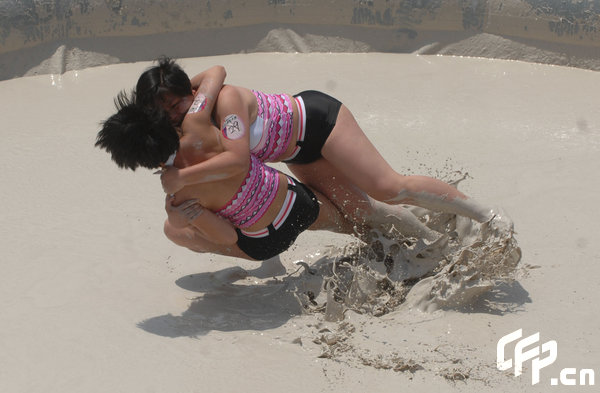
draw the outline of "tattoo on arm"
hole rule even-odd
[[[222,132],[226,139],[235,140],[239,139],[243,137],[245,133],[245,128],[243,122],[239,119],[237,115],[233,114],[229,114],[231,115],[226,116],[223,123]]]
[[[195,200],[189,200],[181,204],[177,209],[182,212],[186,219],[190,222],[194,221],[197,218],[204,212],[204,208]]]
[[[196,208],[188,212],[187,216],[190,222],[192,222],[197,218],[204,212],[204,208],[198,205],[196,205]]]
[[[189,114],[200,112],[206,107],[207,101],[207,97],[201,93],[197,93],[188,111]]]

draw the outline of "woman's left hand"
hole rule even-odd
[[[182,189],[185,185],[183,181],[179,175],[179,169],[173,166],[168,166],[163,169],[161,177],[162,186],[164,191],[167,195],[172,195]]]

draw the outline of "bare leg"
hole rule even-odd
[[[439,180],[424,176],[403,176],[394,171],[368,139],[349,110],[343,104],[338,116],[336,125],[322,150],[323,157],[330,162],[370,196],[375,199],[390,204],[411,204],[434,210],[462,215],[483,222],[492,218],[491,208],[486,207],[469,198],[452,186]]]
[[[226,246],[213,243],[201,236],[199,232],[190,226],[183,228],[176,228],[169,224],[168,219],[164,225],[164,233],[171,241],[178,245],[199,253],[209,253],[252,260],[254,260],[239,249],[237,245]]]
[[[330,200],[317,190],[313,189],[313,191],[317,197],[320,204],[319,215],[316,221],[310,226],[309,230],[325,230],[338,233],[347,234],[355,234],[355,227],[357,223],[353,223],[346,218]]]
[[[426,240],[430,242],[438,240],[442,235],[424,224],[412,213],[408,210],[400,206],[394,206],[370,199],[373,207],[373,213],[367,218],[371,227],[380,227],[384,228],[392,224],[396,230],[403,236]]]
[[[301,181],[321,193],[328,199],[343,213],[344,217],[359,226],[363,232],[369,229],[375,229],[392,224],[404,236],[420,238],[432,241],[438,239],[440,234],[432,230],[419,221],[412,213],[400,206],[393,206],[376,201],[369,197],[328,161],[324,159],[320,159],[310,164],[296,165],[287,165],[293,174]]]
[[[367,214],[372,208],[367,194],[362,191],[328,161],[322,158],[310,164],[288,164],[288,168],[300,181],[322,194],[338,208],[344,215],[348,219],[355,222],[360,222],[361,214]]]

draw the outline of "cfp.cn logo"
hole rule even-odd
[[[527,337],[522,338],[522,328],[515,331],[504,336],[498,341],[497,348],[497,369],[503,371],[513,368],[515,377],[520,376],[523,371],[523,364],[531,359],[532,381],[532,385],[537,385],[540,381],[540,373],[541,369],[550,365],[556,361],[558,353],[558,346],[556,341],[552,340],[539,344],[540,338],[539,332]],[[595,377],[594,370],[590,369],[582,369],[578,372],[576,368],[563,368],[560,373],[559,378],[550,378],[550,384],[554,386],[559,385],[572,386],[595,385]],[[513,354],[507,354],[507,346],[515,342]]]

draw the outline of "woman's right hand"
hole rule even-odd
[[[175,197],[168,195],[165,202],[165,209],[167,213],[169,222],[173,227],[182,228],[187,226],[204,212],[204,208],[194,199],[186,201],[176,206],[174,204]]]
[[[194,199],[186,201],[175,207],[173,196],[167,196],[165,206],[168,216],[168,220],[171,225],[176,228],[182,228],[190,225],[197,229],[203,237],[217,244],[228,245],[232,245],[236,243],[238,238],[235,228],[230,222],[222,218],[210,210],[203,207],[198,201]]]

